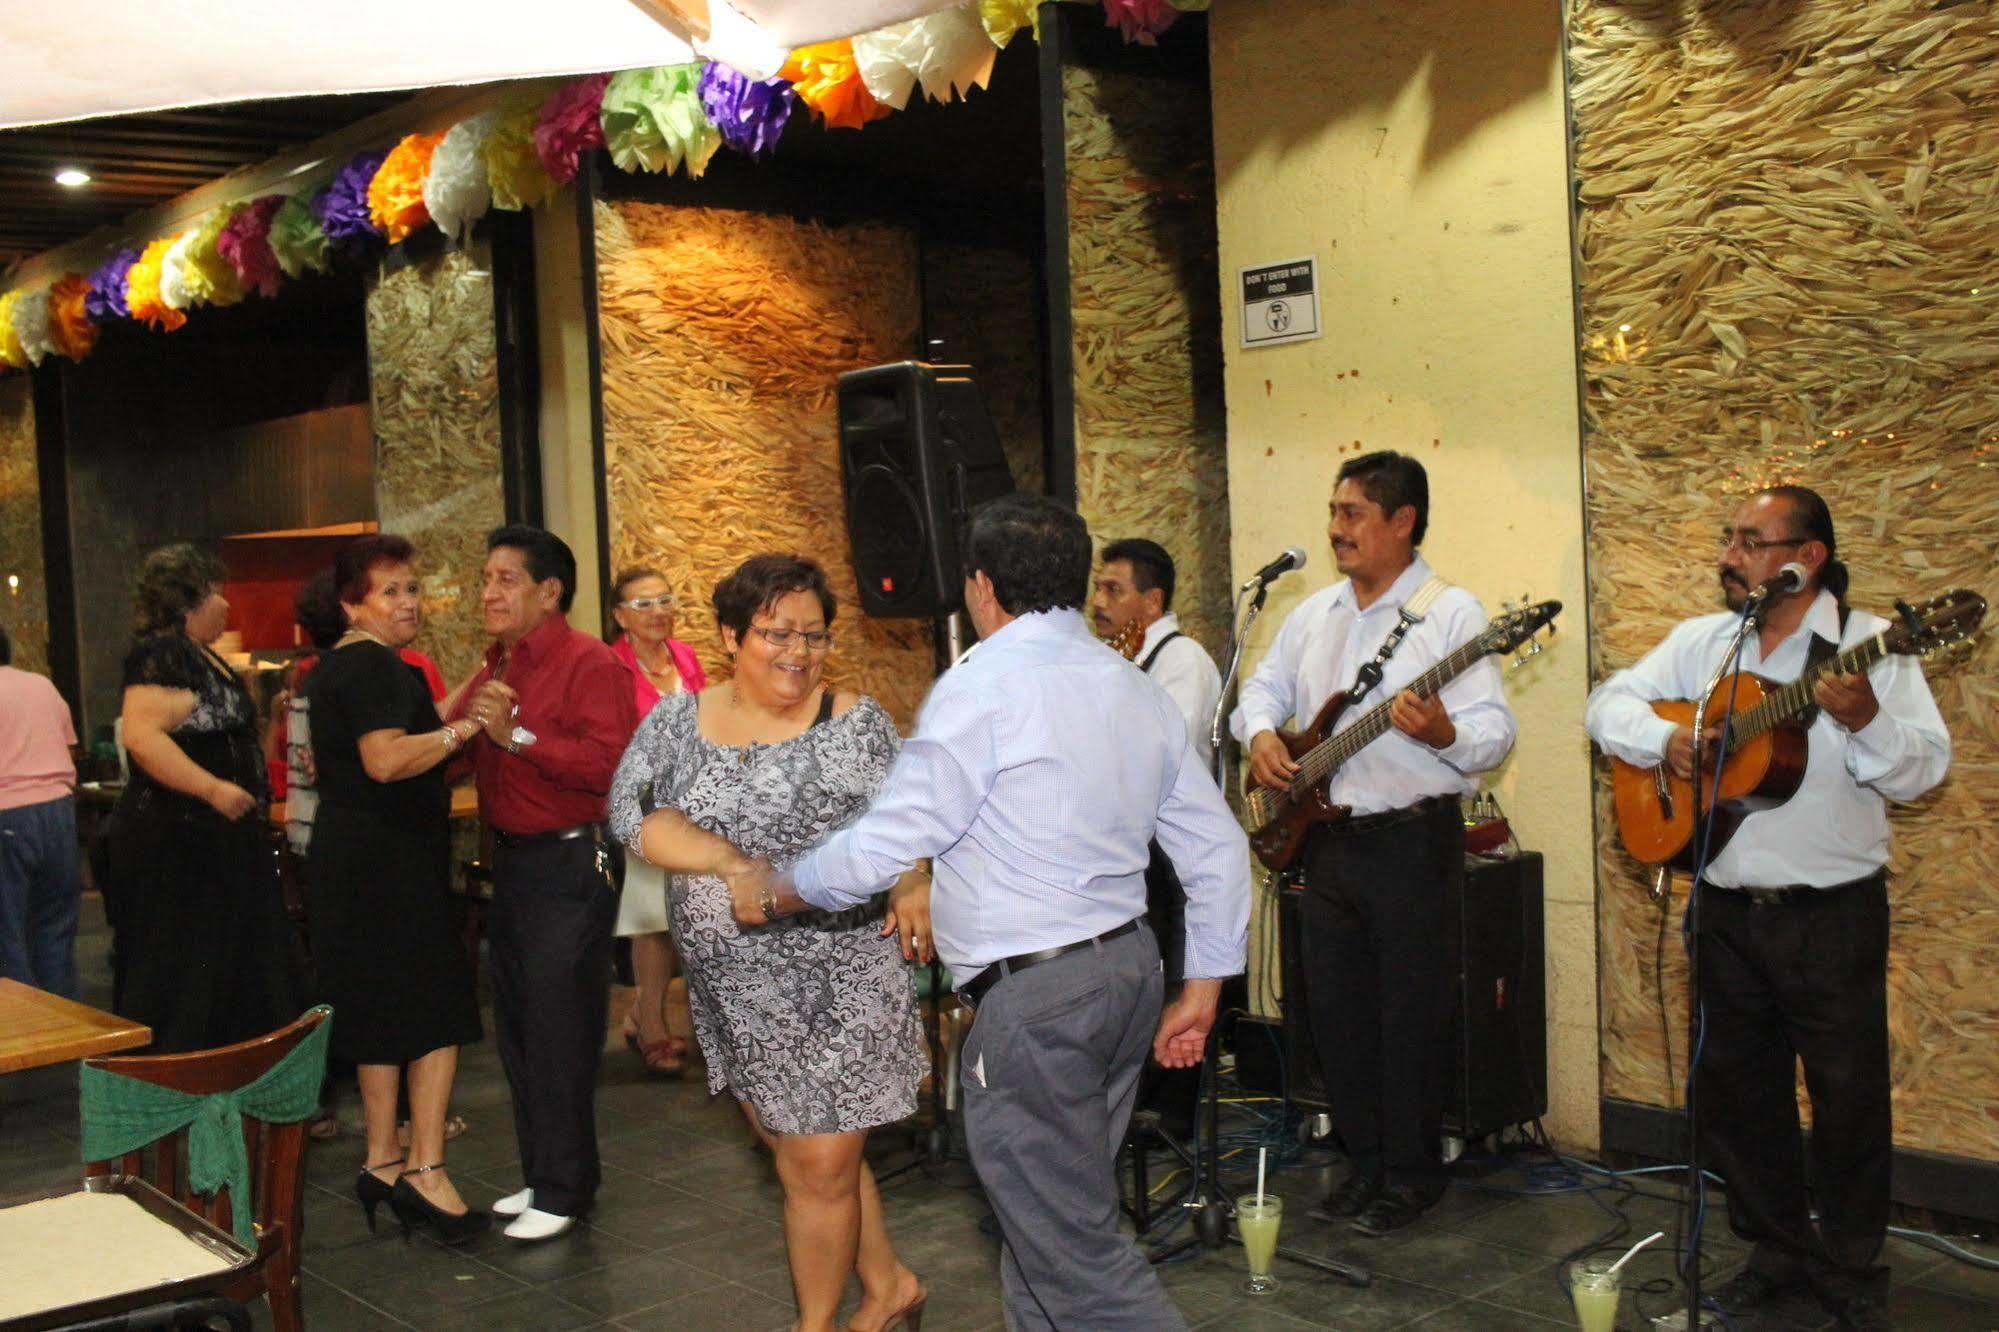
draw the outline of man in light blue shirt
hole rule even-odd
[[[1186,1068],[1201,1059],[1223,979],[1243,969],[1249,882],[1246,842],[1166,693],[1093,636],[1079,611],[1089,590],[1093,543],[1080,517],[1050,499],[1010,495],[979,507],[968,526],[965,604],[982,643],[934,686],[911,736],[868,812],[777,878],[767,870],[731,880],[738,920],[755,925],[805,904],[835,910],[867,901],[923,857],[935,860],[931,912],[937,951],[978,1013],[962,1054],[964,1104],[970,1151],[1004,1234],[1002,1276],[1009,1327],[1149,1331],[1185,1327],[1146,1261],[1120,1227],[1115,1163],[1148,1047],[1164,1065]],[[1155,838],[1177,866],[1187,893],[1186,983],[1163,1013],[1158,948],[1144,920],[1148,842]]]

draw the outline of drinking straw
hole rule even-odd
[[[1267,1148],[1259,1147],[1258,1174],[1257,1202],[1259,1206],[1263,1206],[1265,1191],[1265,1177],[1267,1161]]]
[[[1657,1231],[1634,1245],[1608,1269],[1608,1273],[1615,1273],[1639,1251],[1651,1243],[1663,1237],[1664,1231]]]

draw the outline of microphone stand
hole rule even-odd
[[[1209,1250],[1221,1246],[1230,1236],[1229,1222],[1234,1213],[1235,1199],[1221,1182],[1218,1137],[1219,1097],[1218,1057],[1220,1020],[1206,1042],[1202,1058],[1202,1093],[1191,1165],[1193,1178],[1184,1208],[1193,1213],[1194,1235],[1154,1256],[1153,1262],[1167,1261],[1197,1244]],[[1225,720],[1230,710],[1230,692],[1236,682],[1249,631],[1267,600],[1267,581],[1258,577],[1245,585],[1238,594],[1228,665],[1210,730],[1214,777],[1226,791],[1227,758]],[[1371,1273],[1356,1265],[1281,1245],[1274,1250],[1277,1256],[1324,1271],[1351,1285],[1363,1288],[1371,1284]]]
[[[1694,1250],[1684,1254],[1686,1301],[1683,1326],[1690,1331],[1704,1326],[1701,1314],[1701,1279],[1698,1246],[1705,1210],[1697,1068],[1704,1037],[1704,1018],[1700,987],[1700,947],[1702,882],[1707,866],[1707,850],[1712,831],[1711,824],[1716,812],[1729,725],[1723,724],[1724,751],[1715,755],[1713,788],[1707,786],[1704,768],[1707,714],[1713,697],[1723,680],[1733,674],[1750,631],[1759,625],[1769,596],[1760,588],[1749,594],[1734,634],[1697,701],[1692,721],[1693,829],[1696,836],[1694,870],[1690,883],[1687,919],[1689,1059],[1685,1094],[1688,1143],[1686,1171],[1689,1224]]]

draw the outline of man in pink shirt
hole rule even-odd
[[[11,643],[0,626],[0,975],[73,999],[77,992],[74,944],[82,886],[74,804],[75,769],[69,749],[76,739],[68,707],[49,679],[11,666]]]

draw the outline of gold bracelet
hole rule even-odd
[[[766,917],[766,924],[775,921],[780,915],[775,888],[767,882],[760,890],[759,905]]]
[[[447,725],[441,729],[443,749],[445,756],[451,756],[455,751],[459,742],[457,731],[452,727]]]

